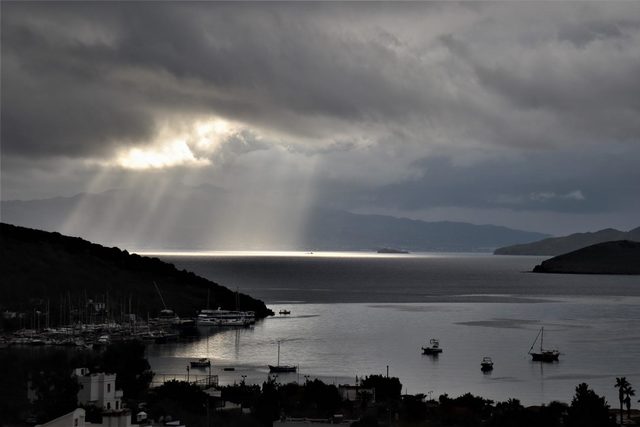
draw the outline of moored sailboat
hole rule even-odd
[[[560,353],[557,349],[544,349],[543,346],[544,331],[544,327],[542,327],[531,346],[529,353],[532,357],[532,361],[550,362],[559,361],[559,357]],[[532,351],[538,339],[540,337],[540,349],[538,352]]]
[[[297,366],[291,365],[280,365],[280,341],[277,342],[278,346],[278,352],[277,365],[269,365],[268,364],[270,373],[280,373],[297,372]]]

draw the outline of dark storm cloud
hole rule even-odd
[[[188,109],[231,116],[247,121],[276,123],[290,131],[314,134],[313,125],[308,129],[297,129],[299,122],[288,117],[320,114],[349,119],[392,117],[418,110],[425,105],[410,87],[394,86],[384,75],[385,64],[396,62],[392,52],[379,43],[335,37],[304,16],[304,7],[267,5],[255,11],[247,5],[185,4],[67,4],[7,5],[3,18],[3,103],[5,151],[9,153],[86,155],[92,150],[102,153],[111,145],[153,137],[153,117],[159,122],[158,111]],[[170,81],[169,85],[151,85],[145,78],[145,72]],[[185,87],[192,86],[197,93],[183,93]]]
[[[592,213],[640,210],[640,200],[633,194],[640,194],[640,169],[635,167],[640,151],[639,147],[628,151],[625,159],[617,155],[588,150],[579,153],[571,152],[540,152],[530,153],[525,157],[506,159],[493,159],[469,165],[455,165],[449,157],[436,157],[423,161],[420,168],[425,171],[423,177],[418,180],[382,187],[369,193],[369,199],[364,201],[363,205],[392,208],[408,211],[426,209],[433,206],[454,206],[485,209],[506,208],[517,211],[549,211],[573,213]],[[571,173],[564,172],[570,167]]]
[[[497,8],[411,4],[393,5],[312,4],[124,3],[8,4],[3,15],[4,142],[8,152],[82,155],[93,149],[103,152],[106,146],[151,138],[162,112],[181,110],[220,114],[300,135],[320,136],[331,133],[313,119],[319,115],[343,122],[383,122],[392,126],[408,126],[429,136],[431,120],[449,127],[461,127],[487,143],[528,144],[547,138],[545,134],[520,120],[491,97],[497,93],[518,109],[568,113],[564,124],[551,123],[548,130],[564,140],[589,136],[621,140],[634,138],[638,130],[639,84],[640,64],[637,58],[624,52],[638,39],[638,24],[628,19],[591,22],[588,7],[584,23],[554,18],[557,7],[533,16],[533,21],[549,18],[557,36],[511,43],[503,52],[493,45],[494,34],[473,23],[458,29],[457,34],[431,34],[420,27],[421,21],[442,14],[447,20],[473,13],[480,22],[490,18]],[[620,50],[615,68],[603,63],[598,55],[604,50],[616,47]],[[569,39],[585,51],[578,54],[553,43]],[[558,64],[556,55],[569,55],[567,65]],[[429,57],[441,47],[449,47],[449,53]],[[578,13],[564,6],[565,15],[573,19]],[[157,77],[162,83],[151,84],[149,77]],[[519,19],[517,6],[513,14]]]
[[[243,124],[244,129],[213,154],[202,152],[216,164],[240,157],[245,171],[266,156],[278,168],[277,154],[316,164],[324,194],[337,196],[348,207],[356,201],[408,210],[437,206],[496,207],[530,211],[587,212],[637,208],[640,114],[640,3],[543,2],[495,3],[260,3],[174,2],[2,3],[2,162],[14,171],[29,166],[12,158],[40,158],[33,168],[55,157],[109,160],[119,148],[154,143],[161,129],[204,116],[220,117]],[[252,157],[251,153],[273,149],[268,155]],[[226,164],[225,173],[239,173]]]

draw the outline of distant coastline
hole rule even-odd
[[[501,247],[495,250],[493,254],[500,255],[523,255],[554,256],[563,254],[577,250],[592,245],[612,241],[628,240],[635,241],[640,241],[640,226],[627,232],[617,230],[611,228],[605,229],[595,232],[581,233],[577,233],[561,237],[548,238],[530,243]]]

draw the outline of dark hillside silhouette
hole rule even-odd
[[[498,248],[493,252],[497,255],[547,255],[554,256],[577,250],[592,245],[606,242],[623,240],[640,241],[640,226],[627,232],[617,230],[611,228],[605,229],[595,232],[581,233],[577,233],[561,237],[548,238],[530,243],[520,244]]]
[[[0,231],[0,310],[29,311],[42,311],[49,305],[49,319],[53,325],[60,317],[60,307],[84,307],[89,299],[106,302],[106,309],[114,314],[131,311],[143,317],[156,315],[164,307],[152,282],[156,282],[168,307],[174,310],[181,316],[192,317],[198,309],[206,308],[208,297],[212,308],[251,310],[260,318],[272,314],[263,302],[233,291],[185,270],[179,270],[173,265],[154,258],[141,256],[116,248],[109,248],[78,238],[1,223]]]
[[[549,273],[603,274],[640,274],[640,242],[636,242],[624,240],[622,241],[606,242],[590,246],[562,255],[546,260],[534,268],[534,272]]]

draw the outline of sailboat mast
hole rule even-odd
[[[153,283],[164,307],[164,309],[167,309],[167,307],[164,300],[162,295],[155,281],[153,281]]]
[[[541,330],[541,339],[540,350],[542,353],[543,349],[543,345],[544,331],[544,327],[542,327]]]

